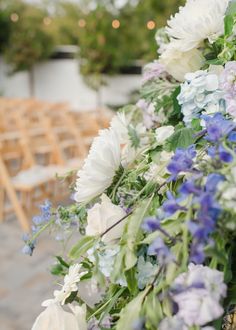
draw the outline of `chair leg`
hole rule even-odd
[[[0,158],[0,172],[2,176],[1,181],[2,179],[3,186],[5,186],[6,191],[11,202],[13,206],[14,210],[21,225],[24,231],[28,232],[29,230],[29,222],[25,213],[19,201],[16,193],[9,178],[7,171],[4,164],[2,160]]]

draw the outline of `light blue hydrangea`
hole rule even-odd
[[[155,277],[158,267],[157,265],[153,265],[150,261],[145,261],[143,256],[140,256],[138,260],[138,272],[137,274],[138,286],[141,290],[145,288],[147,284],[151,283]]]
[[[181,91],[178,97],[178,101],[181,106],[185,124],[189,127],[191,123],[194,118],[199,118],[202,113],[208,114],[212,114],[218,112],[223,112],[225,108],[223,97],[223,92],[219,88],[219,79],[217,74],[206,71],[201,70],[194,73],[189,73],[185,75],[186,80],[181,86]]]
[[[88,253],[88,258],[92,263],[96,263],[96,258],[98,258],[98,267],[100,271],[106,278],[110,278],[114,269],[114,266],[116,258],[120,251],[120,247],[117,245],[112,246],[104,248],[105,247],[98,244],[93,248],[89,250],[88,249],[87,255]],[[122,286],[127,286],[127,283],[125,278],[122,274],[121,276],[118,280],[117,278],[116,284],[118,284]]]

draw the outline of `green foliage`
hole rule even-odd
[[[24,2],[19,1],[10,3],[6,10],[9,19],[11,13],[16,13],[18,16],[18,20],[11,23],[11,33],[8,42],[9,46],[5,50],[4,54],[6,59],[12,66],[12,71],[15,72],[23,70],[30,70],[34,64],[48,58],[52,52],[54,47],[54,42],[48,31],[44,23],[44,18],[48,15],[44,10],[32,5],[25,4]]]
[[[0,54],[7,46],[9,41],[10,33],[10,22],[8,17],[5,12],[1,11],[1,8],[0,10]]]
[[[136,60],[149,61],[157,57],[154,39],[156,29],[151,30],[147,29],[147,22],[153,20],[158,28],[164,25],[167,18],[185,1],[179,0],[159,1],[153,0],[139,1],[135,6],[129,1],[120,9],[115,8],[112,0],[98,1],[95,9],[92,0],[82,1],[78,4],[68,2],[64,0],[57,2],[50,0],[44,2],[38,7],[27,3],[22,0],[0,0],[5,10],[4,18],[0,14],[0,44],[6,45],[9,41],[9,47],[4,47],[7,61],[12,64],[14,71],[29,69],[37,62],[48,58],[56,44],[75,45],[79,46],[80,65],[82,74],[87,77],[93,74],[93,78],[105,72],[110,74],[120,72],[121,68],[129,66]],[[19,19],[16,23],[11,22],[11,32],[8,37],[10,18],[10,13],[17,13]],[[112,28],[112,21],[116,19],[120,20],[120,27],[116,29]],[[43,19],[50,15],[51,23],[45,26]],[[49,15],[46,9],[46,5],[53,8],[53,14]]]
[[[140,292],[131,302],[127,304],[125,308],[121,311],[120,318],[116,326],[116,330],[124,330],[124,329],[128,330],[132,330],[134,322],[139,319],[139,316],[142,308],[143,302],[147,294],[151,287],[147,287],[144,291]]]
[[[78,259],[84,254],[95,244],[95,240],[97,240],[93,237],[87,236],[83,236],[85,237],[80,238],[78,242],[71,250],[69,254],[69,257],[72,259]]]
[[[190,145],[194,143],[195,139],[194,137],[194,133],[193,129],[184,127],[175,132],[167,141],[166,144],[166,149],[168,149],[170,151],[174,151],[178,148],[186,148]]]

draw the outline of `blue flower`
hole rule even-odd
[[[229,163],[233,161],[233,157],[231,153],[227,151],[224,147],[220,145],[219,148],[219,156],[220,160],[226,163]]]
[[[228,151],[220,144],[221,145],[216,146],[212,146],[208,148],[208,155],[212,158],[217,158],[221,161],[227,163],[229,163],[233,161],[233,157],[231,153]]]
[[[181,210],[186,210],[186,209],[178,204],[181,200],[182,199],[175,199],[171,192],[169,190],[167,193],[167,200],[164,202],[162,207],[167,217],[172,215],[178,211]]]
[[[199,195],[201,192],[201,188],[198,186],[196,186],[195,181],[196,180],[192,179],[190,180],[189,180],[185,182],[180,186],[179,191],[182,195],[187,195],[192,194]]]
[[[32,256],[33,254],[33,253],[35,246],[31,245],[25,245],[22,249],[22,253],[26,255]]]
[[[214,193],[216,192],[217,187],[219,183],[225,180],[225,177],[223,175],[216,173],[212,173],[208,175],[205,187],[207,192]]]
[[[206,123],[206,126],[207,134],[205,138],[207,140],[214,143],[217,142],[224,137],[229,135],[230,132],[235,128],[235,124],[230,120],[225,119],[223,115],[221,113],[217,113],[213,116],[214,117],[205,115],[201,116],[202,120],[203,118]]]
[[[35,248],[35,245],[36,241],[31,241],[30,238],[29,234],[24,234],[22,238],[22,240],[23,240],[25,244],[23,248],[22,249],[22,253],[26,255],[32,256],[33,252]]]
[[[152,217],[150,217],[145,219],[143,224],[142,226],[143,230],[145,230],[147,232],[152,232],[156,231],[160,229],[160,220],[158,218]]]
[[[205,259],[204,246],[205,245],[197,243],[199,244],[192,244],[191,248],[190,257],[190,261],[196,264],[202,264],[204,261]]]
[[[47,200],[43,203],[45,204],[40,205],[40,207],[39,207],[42,213],[42,216],[45,222],[49,221],[51,217],[51,211],[52,205],[50,201],[48,200]]]
[[[229,141],[233,143],[236,143],[236,131],[233,131],[229,134],[228,139]]]
[[[195,145],[191,145],[186,149],[178,148],[175,153],[176,154],[172,157],[171,161],[167,167],[168,170],[171,174],[170,181],[172,180],[176,180],[180,172],[185,172],[191,170],[193,165],[193,160],[196,156],[196,154]]]
[[[173,255],[169,249],[165,244],[161,237],[157,237],[149,247],[148,250],[148,255],[157,256],[159,263],[163,265],[168,263],[174,260],[174,256]]]

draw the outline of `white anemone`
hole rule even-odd
[[[74,197],[77,202],[88,202],[94,198],[102,193],[110,186],[112,182],[116,172],[120,166],[121,158],[121,153],[119,136],[117,134],[114,130],[110,128],[110,129],[101,130],[98,137],[95,138],[93,142],[88,156],[86,160],[82,169],[78,173],[78,178],[76,184],[76,192]]]
[[[201,42],[207,39],[211,42],[214,42],[219,36],[223,34],[224,30],[224,17],[230,0],[188,0],[185,6],[180,8],[179,12],[168,21],[168,26],[166,30],[170,38],[172,38],[179,41],[179,50],[184,51],[188,51],[199,46]]]

